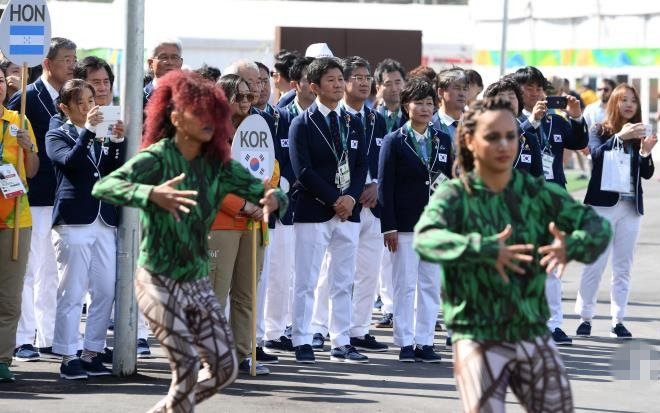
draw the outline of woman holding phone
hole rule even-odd
[[[614,235],[613,239],[607,250],[592,264],[585,266],[582,275],[574,310],[581,316],[581,324],[577,327],[576,336],[591,336],[591,323],[595,313],[598,287],[611,252],[613,273],[611,284],[611,310],[612,324],[609,335],[621,339],[630,339],[632,335],[623,324],[630,288],[633,257],[641,220],[644,211],[641,179],[650,179],[655,171],[651,152],[657,141],[657,135],[648,133],[641,121],[641,110],[639,97],[635,88],[626,84],[621,84],[614,89],[607,104],[604,122],[591,129],[589,145],[593,164],[592,173],[584,203],[593,206],[596,212],[610,222]],[[629,185],[624,192],[614,192],[601,189],[605,155],[621,145],[629,161]]]

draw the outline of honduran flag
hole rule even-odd
[[[45,25],[10,25],[10,37],[9,46],[11,55],[44,55],[44,43]]]

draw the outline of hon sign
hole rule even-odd
[[[233,139],[232,148],[232,157],[246,167],[254,177],[261,179],[270,178],[273,174],[275,163],[275,155],[272,137],[269,126],[263,118],[259,115],[253,114],[244,119],[237,129]]]
[[[0,20],[0,47],[8,60],[18,65],[26,64],[31,67],[41,64],[48,51],[51,39],[51,30],[50,17],[45,0],[10,0],[5,9]]]

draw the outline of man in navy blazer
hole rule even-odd
[[[43,73],[36,81],[26,87],[26,115],[32,126],[37,143],[40,165],[37,174],[28,181],[29,189],[28,196],[32,218],[32,233],[23,293],[22,311],[17,334],[17,349],[27,348],[28,352],[22,351],[21,359],[38,360],[40,355],[32,346],[37,329],[36,341],[37,347],[44,353],[50,353],[53,341],[55,317],[56,295],[58,280],[55,256],[51,238],[52,216],[56,182],[52,163],[46,154],[45,137],[49,129],[50,119],[57,114],[55,102],[59,95],[59,90],[65,82],[73,77],[73,70],[76,63],[76,45],[68,39],[53,36],[48,53],[43,61]],[[21,91],[17,91],[10,99],[7,105],[8,109],[20,111]]]
[[[310,328],[315,289],[319,275],[321,264],[327,251],[329,258],[328,280],[331,299],[329,329],[332,344],[331,360],[363,363],[369,360],[350,345],[351,297],[359,233],[360,209],[358,203],[364,189],[368,166],[363,126],[361,122],[340,107],[345,85],[341,63],[333,58],[320,58],[309,64],[307,78],[318,99],[305,112],[294,119],[289,130],[289,147],[292,166],[297,179],[294,189],[296,200],[294,215],[294,229],[296,238],[294,296],[292,314],[292,341],[296,351],[296,361],[303,363],[315,363],[315,357],[311,346],[312,338]]]
[[[387,351],[388,346],[377,341],[374,336],[369,335],[373,303],[377,288],[380,263],[383,252],[383,237],[380,230],[380,210],[377,197],[378,173],[378,158],[382,141],[386,131],[385,119],[381,115],[365,106],[365,102],[370,94],[372,79],[369,61],[354,55],[343,60],[343,74],[346,84],[342,108],[360,121],[365,134],[365,140],[368,164],[367,176],[362,193],[358,202],[361,204],[360,221],[360,229],[357,254],[357,261],[352,298],[350,337],[350,344],[360,351],[375,352]],[[329,302],[328,266],[324,264],[316,292],[316,299],[312,321],[314,336],[313,347],[322,343],[328,332]]]
[[[537,68],[529,66],[516,71],[512,76],[522,89],[524,108],[522,114],[528,118],[521,126],[524,131],[528,130],[535,133],[539,140],[542,157],[543,170],[546,181],[553,182],[565,188],[566,182],[563,164],[564,149],[580,150],[586,148],[589,140],[587,127],[582,115],[582,111],[578,100],[572,96],[567,96],[567,106],[565,110],[569,120],[555,113],[548,114],[544,91],[549,83]],[[562,288],[561,281],[552,273],[546,280],[546,296],[551,314],[547,324],[557,345],[571,345],[572,341],[560,327],[563,321],[563,313],[561,307]]]

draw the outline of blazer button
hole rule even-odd
[[[430,183],[431,182],[427,181],[424,183],[428,186]]]
[[[96,171],[94,174],[94,177],[98,177],[99,175]]]

